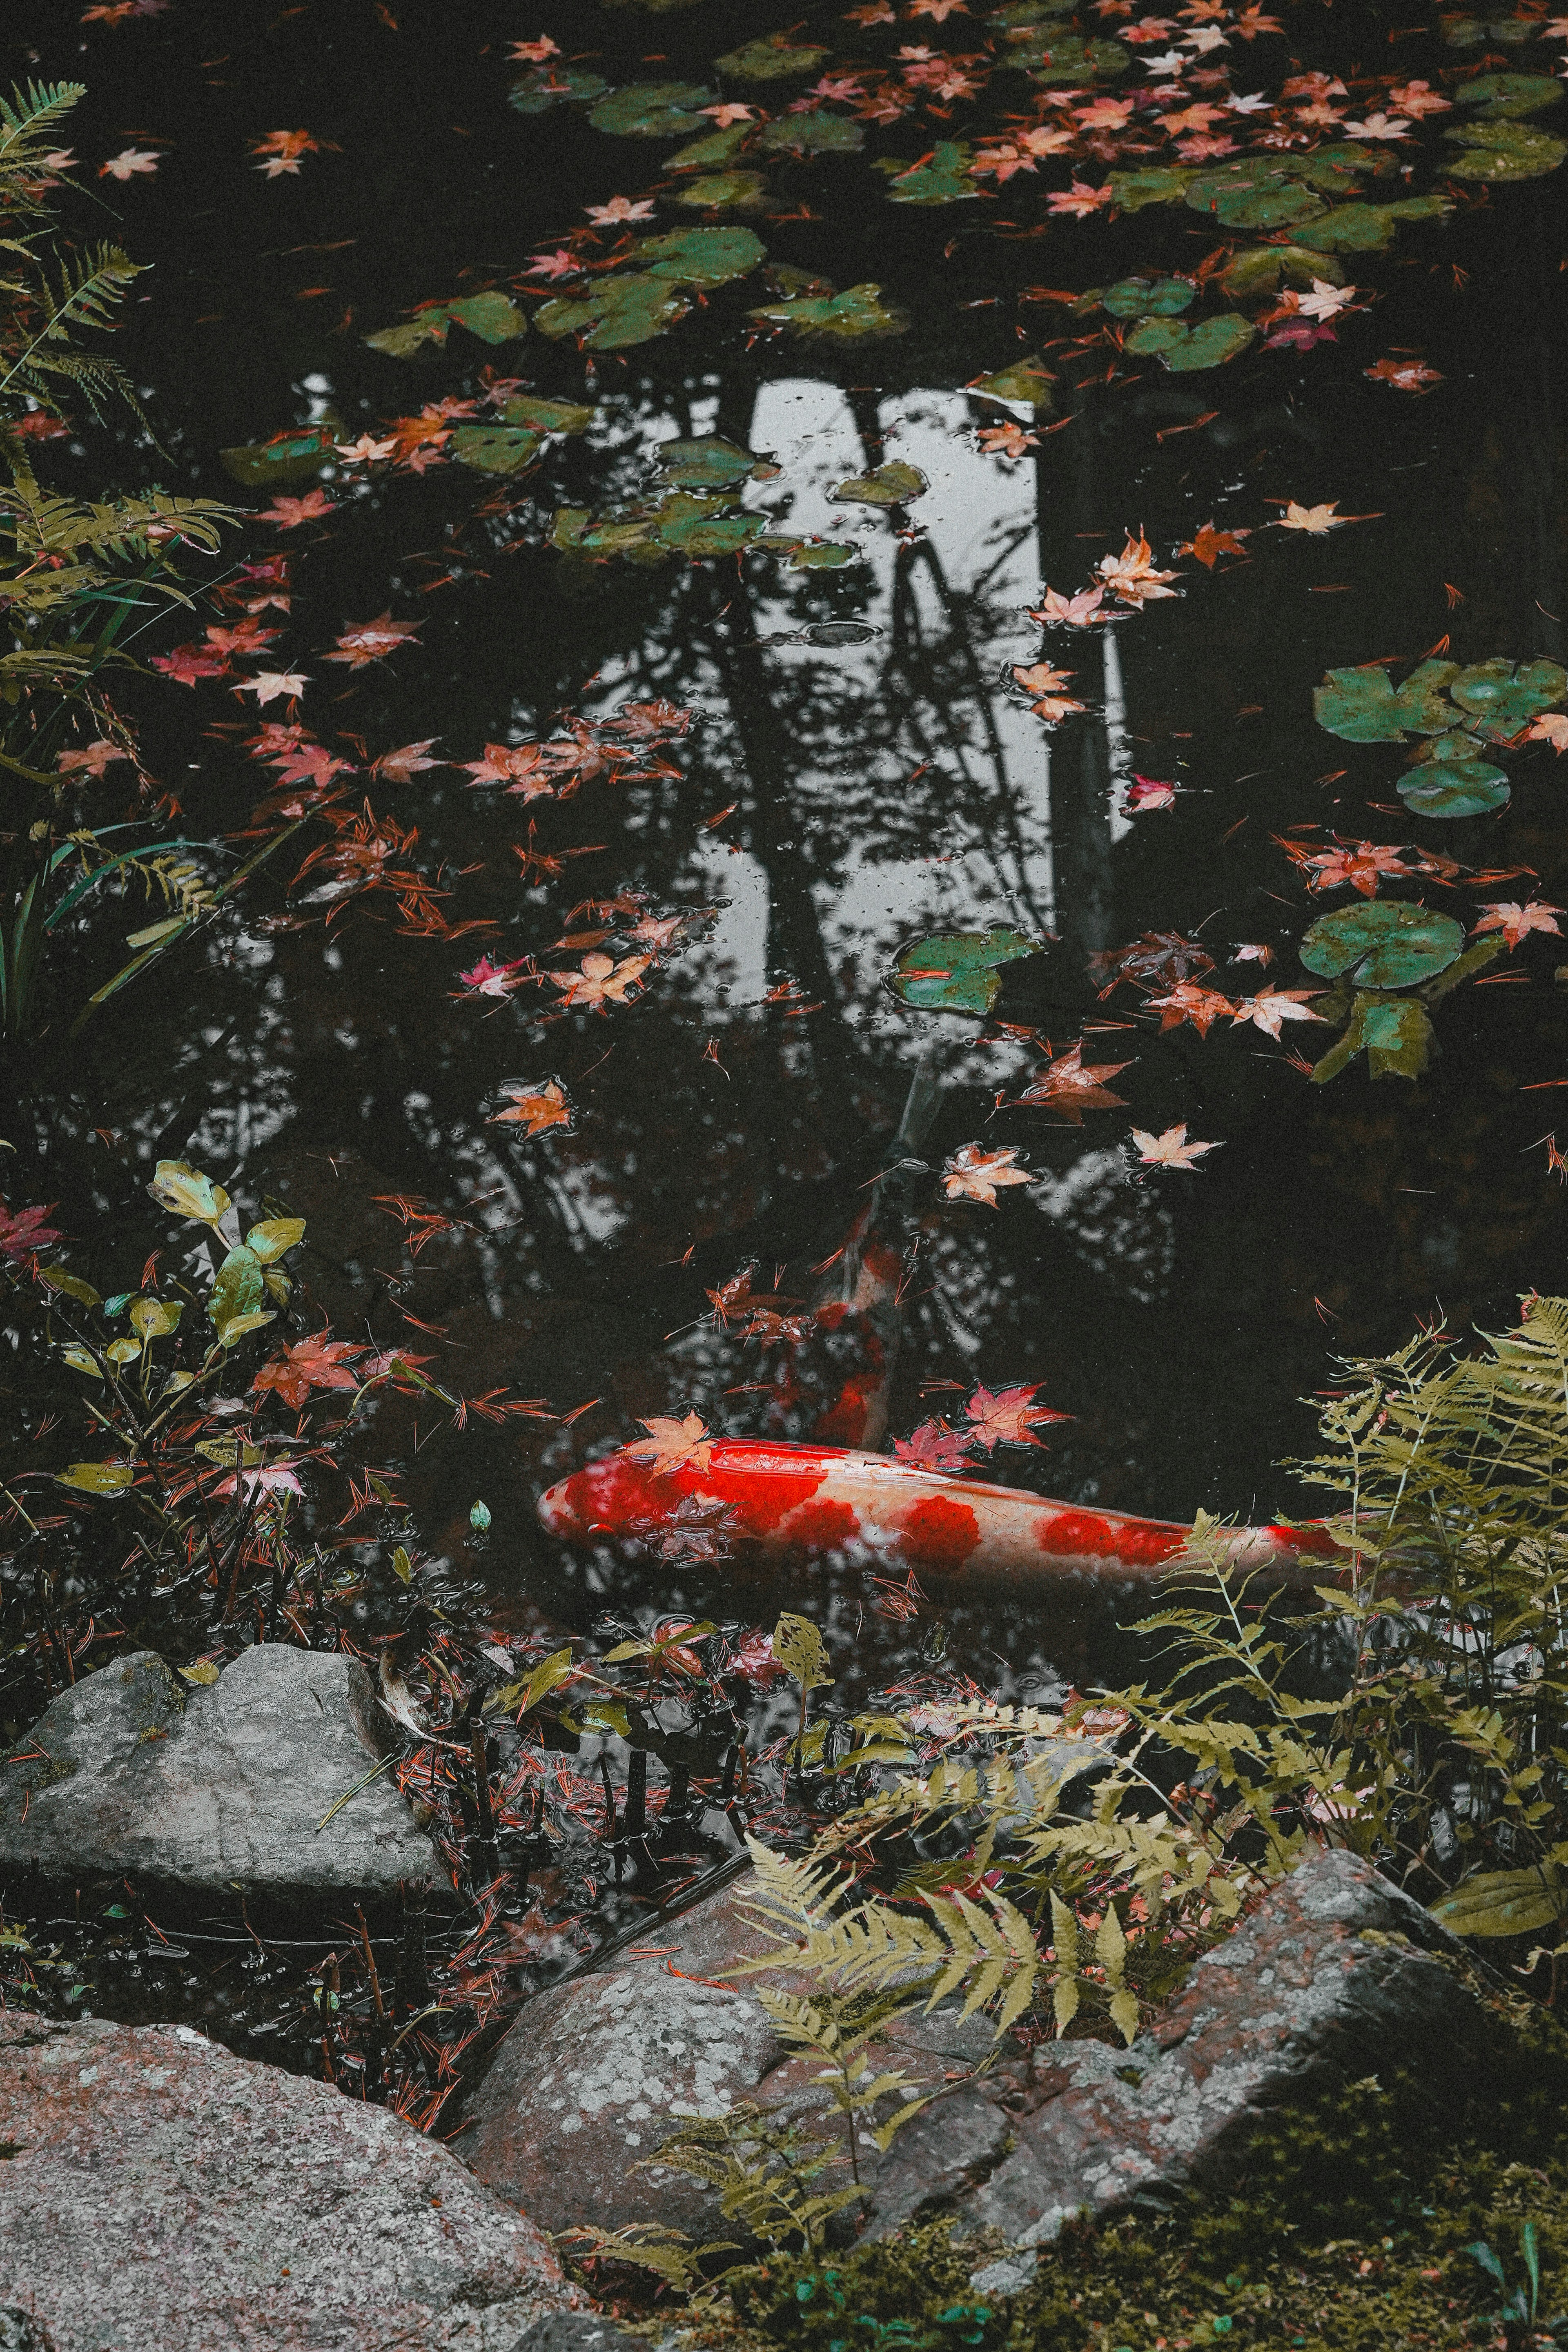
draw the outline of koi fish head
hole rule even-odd
[[[668,1514],[672,1496],[655,1494],[653,1479],[642,1464],[623,1454],[614,1454],[576,1471],[547,1490],[537,1504],[537,1518],[547,1532],[568,1543],[587,1544],[602,1539],[624,1538],[644,1531]]]

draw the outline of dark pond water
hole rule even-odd
[[[1073,1501],[1187,1518],[1199,1507],[1266,1517],[1310,1500],[1280,1465],[1308,1449],[1334,1355],[1391,1348],[1432,1317],[1460,1329],[1508,1317],[1515,1295],[1561,1285],[1563,1191],[1547,1160],[1563,1099],[1561,948],[1550,929],[1529,936],[1431,1009],[1436,1048],[1424,1076],[1371,1078],[1364,1053],[1317,1086],[1307,1076],[1338,1032],[1289,1018],[1281,1034],[1221,1016],[1204,1033],[1147,1008],[1183,971],[1234,1003],[1258,989],[1324,989],[1300,962],[1321,916],[1418,899],[1470,930],[1495,902],[1554,904],[1567,882],[1556,752],[1536,740],[1504,752],[1508,803],[1486,814],[1416,814],[1397,794],[1415,739],[1347,741],[1314,720],[1312,691],[1330,668],[1563,658],[1563,215],[1561,177],[1448,177],[1475,103],[1402,116],[1388,89],[1562,69],[1542,18],[1473,37],[1411,8],[1284,6],[1273,33],[1196,9],[1092,75],[997,63],[1028,15],[902,10],[895,22],[802,16],[794,37],[827,53],[794,79],[749,81],[713,62],[780,28],[777,11],[314,0],[278,10],[179,0],[151,19],[81,24],[75,7],[14,11],[6,45],[13,73],[79,78],[75,145],[94,166],[129,147],[159,154],[156,173],[90,182],[152,267],[121,349],[146,388],[162,457],[132,431],[44,448],[50,473],[89,488],[106,474],[264,506],[323,486],[328,511],[245,531],[246,560],[288,554],[291,606],[228,676],[121,689],[192,839],[242,834],[271,774],[232,688],[260,667],[306,676],[298,712],[284,692],[259,714],[293,719],[355,772],[339,777],[394,867],[417,871],[439,910],[408,921],[390,889],[326,894],[319,817],[259,871],[230,927],[205,932],[65,1046],[63,1014],[38,1041],[9,1113],[20,1199],[58,1201],[73,1263],[106,1289],[169,1243],[143,1186],[159,1155],[309,1220],[302,1328],[437,1354],[466,1395],[503,1388],[578,1418],[477,1422],[426,1452],[415,1402],[379,1408],[365,1443],[425,1553],[483,1592],[499,1627],[584,1632],[607,1599],[646,1610],[714,1603],[701,1575],[569,1553],[533,1519],[542,1486],[636,1431],[639,1417],[695,1411],[715,1430],[805,1435],[829,1366],[715,1328],[705,1295],[758,1260],[757,1286],[805,1297],[867,1201],[917,1065],[944,1043],[935,1121],[901,1239],[912,1251],[890,1431],[902,1435],[979,1384],[1037,1383],[1071,1417],[996,1475]],[[1219,247],[1249,253],[1314,205],[1227,226],[1191,200],[1074,218],[1048,202],[1176,152],[1161,109],[1231,171],[1346,143],[1387,168],[1368,200],[1442,193],[1447,215],[1330,257],[1329,277],[1355,289],[1311,346],[1271,320],[1226,364],[1184,372],[1110,341],[1134,323],[1070,297],[1197,273],[1194,318],[1278,309],[1265,290],[1228,299],[1213,282]],[[653,339],[596,352],[537,328],[489,344],[458,323],[406,357],[366,346],[431,300],[613,283],[617,225],[586,208],[653,200],[629,235],[748,229],[766,251]],[[855,125],[860,149],[802,157],[784,148],[715,163],[756,175],[749,210],[684,205],[672,160],[711,117],[658,138],[508,103],[520,75],[677,84],[780,121]],[[324,418],[350,446],[445,400],[483,404],[494,379],[593,411],[525,471],[494,474],[405,428],[396,454],[283,471],[241,488],[220,454]],[[738,495],[774,538],[847,545],[851,560],[554,544],[657,495],[669,440],[717,435],[769,463]],[[900,1005],[885,976],[902,943],[1007,925],[1052,945],[1013,969],[999,1013],[1035,1040]],[[989,1687],[1092,1674],[1110,1639],[1038,1604],[958,1612],[950,1654]],[[679,726],[642,746],[623,730],[568,795],[473,780],[488,750],[558,737],[563,712],[603,727],[629,705],[672,705]],[[638,918],[685,917],[632,1003],[552,1013],[558,989],[463,985],[480,957],[564,971],[603,948],[626,958]],[[937,143],[1067,125],[1037,170],[971,182],[956,202],[895,202]],[[915,1653],[908,1631],[865,1613],[858,1580],[804,1567],[792,1583],[830,1607],[851,1696]],[[1047,586],[1069,595],[1143,533],[1173,593],[1052,629],[1028,617]],[[749,315],[816,282],[878,289],[903,331],[847,339]],[[1310,890],[1286,846],[1388,845],[1379,899]],[[1031,1073],[1080,1040],[1123,1104],[1018,1106]],[[1197,942],[1213,967],[1166,965],[1103,996],[1088,961],[1152,931]],[[950,1154],[1015,1148],[1032,1173],[988,1206],[946,1197],[937,1171]],[[559,1081],[576,1111],[572,1130],[491,1123],[506,1087]],[[417,632],[383,662],[334,667],[334,641],[375,615]],[[918,468],[927,486],[889,512],[833,488],[885,463]],[[1041,354],[1048,406],[1010,405],[966,387]],[[1183,1127],[1217,1147],[1190,1169],[1145,1164],[1128,1139]],[[110,971],[119,938],[85,929],[58,968],[65,992]],[[1041,659],[1083,707],[1047,725],[1013,681]],[[396,1196],[457,1221],[410,1257]],[[267,177],[251,152],[302,125],[320,146]],[[1326,532],[1277,527],[1288,501],[1363,519]],[[158,624],[141,653],[199,638],[212,613]],[[1178,551],[1208,525],[1235,537],[1212,567]],[[944,99],[926,69],[900,49],[966,59]],[[1140,20],[1105,6],[1076,25],[1100,43]],[[889,121],[866,121],[875,93],[918,67]],[[1088,126],[1097,94],[1165,93]],[[1342,79],[1343,96],[1280,95],[1292,77]],[[499,416],[479,407],[426,420],[427,436]],[[772,1622],[720,1577],[723,1613]],[[437,765],[371,769],[412,743]]]

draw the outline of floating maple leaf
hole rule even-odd
[[[373,763],[372,772],[394,783],[408,783],[416,772],[448,764],[427,757],[436,737],[406,745],[384,754]]]
[[[37,1250],[57,1242],[61,1238],[60,1233],[45,1223],[52,1206],[30,1206],[12,1212],[0,1201],[0,1253],[17,1263],[22,1263]]]
[[[1100,995],[1107,995],[1126,979],[1143,985],[1170,984],[1215,969],[1215,961],[1201,946],[1179,934],[1151,931],[1125,948],[1095,951],[1089,958],[1089,975],[1100,987]]]
[[[1452,101],[1435,92],[1426,79],[1416,79],[1401,86],[1390,87],[1389,101],[1402,115],[1418,120],[1423,116],[1443,110],[1451,110]]]
[[[459,974],[460,984],[473,993],[494,997],[504,997],[513,992],[521,983],[521,976],[531,976],[533,971],[532,958],[525,957],[515,961],[499,965],[482,956],[471,969]]]
[[[461,763],[476,782],[506,782],[510,793],[518,793],[528,799],[551,795],[555,791],[561,772],[557,760],[541,744],[508,746],[488,743],[481,761]]]
[[[1087,218],[1112,201],[1114,192],[1109,184],[1102,187],[1096,188],[1075,178],[1068,192],[1053,192],[1047,197],[1048,210],[1054,215],[1064,215],[1078,218]]]
[[[981,428],[977,435],[978,445],[985,454],[1011,459],[1019,459],[1030,449],[1039,446],[1038,436],[1026,430],[1015,421],[1004,425]]]
[[[1401,140],[1408,136],[1410,122],[1401,118],[1389,116],[1381,110],[1370,114],[1362,121],[1347,118],[1342,128],[1351,138],[1365,142],[1384,142]]]
[[[1155,810],[1167,810],[1173,807],[1178,790],[1174,783],[1165,781],[1150,779],[1135,773],[1132,783],[1127,788],[1124,797],[1126,807],[1134,814]]]
[[[307,131],[284,130],[270,132],[251,145],[251,154],[265,159],[256,166],[271,180],[285,174],[298,174],[301,169],[300,158],[308,152],[320,152],[321,144]]]
[[[360,1385],[359,1376],[349,1367],[364,1350],[362,1345],[327,1339],[324,1331],[285,1349],[282,1354],[261,1367],[251,1384],[252,1392],[272,1391],[291,1409],[302,1410],[313,1390],[354,1390]]]
[[[524,274],[542,278],[552,281],[581,273],[584,265],[564,247],[558,247],[554,252],[534,256]]]
[[[1309,887],[1317,892],[1349,883],[1364,898],[1375,897],[1380,876],[1405,877],[1421,869],[1405,863],[1400,847],[1362,842],[1352,845],[1342,845],[1325,852],[1310,853],[1295,845],[1284,844],[1289,855],[1308,872]]]
[[[1401,360],[1387,356],[1363,371],[1366,377],[1385,382],[1394,388],[1418,394],[1424,393],[1444,379],[1440,373],[1419,360]]]
[[[1525,904],[1514,902],[1490,902],[1485,904],[1482,918],[1474,927],[1475,934],[1500,929],[1510,952],[1530,931],[1558,934],[1560,925],[1552,919],[1565,909],[1533,900]]]
[[[1336,286],[1327,280],[1313,277],[1310,292],[1296,295],[1295,307],[1301,316],[1326,321],[1351,306],[1358,289],[1354,285]]]
[[[1231,1008],[1231,1019],[1237,1024],[1252,1024],[1278,1041],[1282,1021],[1322,1021],[1325,1017],[1310,1009],[1310,999],[1321,992],[1309,990],[1285,991],[1260,990],[1254,994],[1237,999]]]
[[[520,1123],[531,1139],[558,1126],[572,1133],[575,1114],[559,1081],[552,1079],[541,1085],[503,1085],[499,1091],[510,1099],[510,1107],[494,1113],[488,1123]]]
[[[101,777],[108,763],[128,759],[131,755],[117,744],[99,739],[86,746],[63,751],[58,755],[57,767],[61,773],[85,771],[96,778]]]
[[[357,668],[382,659],[403,644],[416,639],[418,624],[393,621],[389,610],[376,620],[350,627],[333,641],[339,649],[325,656],[328,660]]]
[[[560,54],[559,47],[548,35],[514,43],[509,52],[510,57],[540,65],[550,58]]]
[[[1068,598],[1047,587],[1043,590],[1042,607],[1029,612],[1029,617],[1044,625],[1087,626],[1109,618],[1102,607],[1106,589],[1102,585],[1079,592]]]
[[[1193,540],[1181,545],[1177,552],[1182,555],[1191,555],[1212,571],[1218,556],[1223,553],[1244,554],[1242,542],[1250,533],[1250,528],[1220,530],[1211,521],[1199,528]]]
[[[989,1452],[998,1443],[1036,1446],[1040,1443],[1033,1434],[1033,1424],[1067,1421],[1072,1416],[1032,1403],[1039,1383],[1010,1387],[995,1393],[980,1385],[967,1402],[966,1412],[972,1426],[967,1434],[972,1444]]]
[[[636,201],[617,194],[602,205],[584,207],[586,216],[596,225],[607,226],[624,222],[642,221],[653,217],[656,204],[652,198]]]
[[[162,157],[157,151],[141,151],[132,146],[125,149],[100,167],[100,176],[111,176],[123,183],[137,175],[149,175],[156,172]]]
[[[1276,527],[1322,536],[1336,528],[1363,520],[1377,519],[1370,515],[1342,516],[1336,511],[1337,500],[1307,507],[1290,499]]]
[[[704,1423],[694,1412],[680,1419],[656,1417],[643,1419],[642,1426],[649,1434],[626,1445],[623,1450],[626,1456],[648,1462],[651,1475],[663,1476],[686,1466],[700,1472],[708,1469],[713,1442]]]
[[[599,952],[585,955],[581,972],[563,971],[548,972],[546,976],[564,992],[561,1001],[563,1007],[586,1006],[602,1013],[611,1003],[626,1003],[641,977],[653,962],[652,957],[644,955],[629,958],[617,964],[613,957]]]
[[[1122,601],[1140,608],[1148,600],[1173,596],[1177,592],[1163,584],[1178,576],[1174,572],[1162,572],[1153,566],[1150,544],[1141,530],[1136,539],[1129,532],[1121,555],[1102,557],[1097,568],[1106,586]]]
[[[943,1172],[945,1190],[949,1199],[967,1198],[994,1208],[997,1204],[995,1188],[1030,1183],[1035,1181],[1030,1171],[1016,1165],[1018,1148],[1009,1147],[987,1152],[975,1143],[963,1145],[944,1162]]]
[[[1146,998],[1146,1009],[1162,1011],[1162,1033],[1189,1021],[1205,1039],[1215,1019],[1235,1012],[1230,998],[1184,980],[1164,994]]]
[[[260,510],[255,520],[270,523],[280,529],[292,530],[334,510],[334,501],[319,487],[298,499],[281,495],[277,496],[269,508]]]
[[[237,694],[253,693],[256,697],[258,707],[263,707],[271,700],[284,697],[298,698],[310,681],[306,674],[263,671],[230,689]]]
[[[1126,1107],[1122,1099],[1114,1096],[1102,1083],[1131,1065],[1127,1062],[1102,1066],[1085,1066],[1082,1061],[1082,1039],[1062,1055],[1055,1057],[1036,1074],[1030,1085],[1018,1098],[1023,1104],[1040,1103],[1057,1109],[1074,1125],[1079,1124],[1085,1109]]]
[[[1081,712],[1085,708],[1084,703],[1058,691],[1074,674],[1057,669],[1044,661],[1031,665],[1013,667],[1013,677],[1028,694],[1038,698],[1031,703],[1031,712],[1053,723],[1068,714]]]
[[[1237,945],[1233,950],[1230,961],[1234,962],[1256,962],[1262,966],[1266,966],[1274,960],[1275,951],[1272,947],[1261,943],[1243,942]]]
[[[1527,730],[1527,740],[1550,741],[1559,754],[1568,750],[1568,713],[1546,713],[1537,717]]]
[[[930,1419],[917,1426],[909,1438],[894,1441],[895,1457],[927,1470],[947,1471],[964,1467],[972,1433],[955,1430],[941,1419]]]
[[[1157,1136],[1135,1128],[1131,1130],[1132,1139],[1138,1148],[1140,1159],[1144,1164],[1171,1166],[1195,1173],[1195,1162],[1204,1154],[1222,1146],[1215,1141],[1187,1140],[1187,1129],[1184,1122],[1168,1129]]]

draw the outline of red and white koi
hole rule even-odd
[[[612,1454],[573,1474],[547,1491],[537,1507],[542,1525],[560,1539],[577,1544],[655,1539],[684,1503],[721,1507],[733,1534],[736,1567],[832,1552],[975,1583],[1032,1583],[1039,1579],[1110,1582],[1153,1580],[1184,1551],[1193,1533],[1187,1525],[1055,1502],[1029,1492],[917,1468],[886,1455],[832,1446],[720,1437],[704,1447],[705,1461],[660,1472],[626,1452]],[[1281,1524],[1225,1530],[1230,1567],[1273,1582],[1311,1588],[1343,1555],[1322,1526]]]

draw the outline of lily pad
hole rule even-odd
[[[926,477],[918,468],[899,461],[891,461],[879,467],[867,476],[847,479],[833,488],[828,495],[834,501],[863,503],[884,508],[909,501],[924,494],[930,487]]]
[[[1370,1075],[1375,1079],[1394,1074],[1414,1079],[1425,1072],[1436,1040],[1426,1008],[1417,1000],[1372,1003],[1363,1009],[1360,1023],[1361,1041],[1367,1052]]]
[[[341,435],[341,425],[324,422],[281,432],[264,442],[226,448],[219,452],[226,472],[246,486],[264,488],[313,476],[334,457],[334,445]]]
[[[714,173],[703,173],[670,194],[669,201],[685,207],[712,210],[739,210],[752,212],[763,209],[767,200],[768,190],[765,176],[759,172],[739,169]]]
[[[1454,208],[1447,201],[1435,194],[1399,200],[1381,206],[1356,203],[1338,207],[1299,229],[1298,243],[1327,251],[1367,251],[1385,249],[1392,244],[1398,222],[1443,218]]]
[[[1022,67],[1055,82],[1068,85],[1080,80],[1113,79],[1127,72],[1132,61],[1130,51],[1120,42],[1084,37],[1069,30],[1059,30],[1049,26],[1015,30],[999,62],[1007,67]]]
[[[1414,813],[1434,818],[1455,819],[1494,811],[1508,803],[1510,791],[1504,772],[1485,761],[1433,760],[1420,761],[1398,781],[1401,797]]]
[[[574,299],[557,298],[546,303],[535,316],[535,327],[551,341],[571,335],[580,335],[585,349],[599,351],[628,348],[655,338],[680,320],[691,307],[689,300],[670,278],[639,271],[601,279],[587,296]]]
[[[684,514],[668,511],[658,520],[654,534],[660,544],[694,557],[731,554],[761,536],[766,530],[766,517],[753,514],[735,514],[720,516],[700,512]]]
[[[595,409],[585,404],[524,394],[510,398],[499,411],[502,421],[510,425],[522,426],[540,435],[558,434],[571,436],[582,435],[593,422]]]
[[[897,951],[888,984],[899,1001],[918,1009],[984,1015],[992,1010],[1002,990],[998,967],[1037,952],[1039,942],[1008,928],[953,934],[927,935],[908,943]]]
[[[1183,202],[1195,175],[1194,171],[1161,166],[1131,172],[1111,172],[1106,183],[1112,188],[1114,206],[1122,213],[1133,214],[1153,204]]]
[[[1337,285],[1344,281],[1344,269],[1331,256],[1291,244],[1247,248],[1236,255],[1217,280],[1221,288],[1232,299],[1247,299],[1278,290],[1283,283],[1307,289],[1315,278]]]
[[[1464,107],[1482,107],[1491,118],[1511,118],[1524,116],[1562,101],[1563,85],[1550,75],[1500,72],[1482,75],[1455,88],[1455,103]]]
[[[1359,742],[1403,740],[1411,734],[1440,734],[1450,730],[1456,715],[1440,690],[1459,675],[1459,665],[1437,661],[1424,662],[1396,693],[1384,667],[1331,669],[1313,695],[1314,714],[1320,726],[1345,740]]]
[[[761,83],[816,72],[832,54],[828,48],[814,45],[793,45],[788,35],[777,33],[752,40],[715,60],[715,70],[742,79]]]
[[[667,82],[632,85],[615,91],[598,101],[591,110],[587,119],[594,128],[616,136],[664,137],[689,134],[702,128],[701,110],[716,100],[713,91],[695,85]]]
[[[1456,961],[1464,949],[1463,925],[1449,917],[1414,903],[1380,899],[1339,909],[1318,919],[1308,931],[1300,949],[1300,961],[1309,971],[1327,978],[1351,977],[1358,986],[1369,989],[1399,989],[1430,980]]]
[[[471,296],[426,305],[405,323],[365,337],[364,342],[391,356],[405,357],[429,341],[444,347],[450,324],[457,323],[486,342],[496,346],[526,334],[527,317],[504,293],[492,289]]]
[[[518,111],[530,116],[541,113],[560,103],[597,100],[611,88],[603,76],[583,68],[564,67],[552,69],[543,65],[511,86],[509,103]]]
[[[1195,372],[1226,363],[1246,349],[1258,331],[1254,323],[1238,313],[1222,313],[1191,329],[1179,320],[1156,317],[1143,319],[1129,331],[1124,342],[1124,350],[1138,356],[1158,355],[1171,373]]]
[[[981,378],[967,387],[971,393],[1004,402],[1027,405],[1038,413],[1049,412],[1054,404],[1050,385],[1054,379],[1039,355],[1027,355],[998,372]]]
[[[1508,741],[1533,719],[1568,697],[1568,671],[1552,661],[1537,660],[1515,667],[1501,657],[1461,668],[1447,688],[1451,698],[1483,740]]]
[[[1263,174],[1246,169],[1221,170],[1191,181],[1184,196],[1188,208],[1215,216],[1223,226],[1256,229],[1275,229],[1293,226],[1326,211],[1325,201],[1316,191],[1289,177],[1278,166]]]
[[[727,489],[748,478],[759,463],[752,453],[716,435],[686,440],[674,440],[661,444],[655,457],[659,469],[674,486],[695,489]]]
[[[1463,125],[1445,132],[1447,140],[1463,144],[1465,152],[1447,166],[1452,175],[1494,183],[1514,182],[1545,175],[1557,169],[1568,152],[1563,142],[1523,123],[1498,121]]]
[[[830,570],[866,560],[863,551],[852,543],[830,541],[805,541],[789,543],[786,568],[797,571]],[[777,551],[784,553],[784,544],[781,542]]]
[[[881,159],[875,167],[892,173],[888,192],[890,202],[930,205],[984,196],[990,193],[976,185],[970,174],[973,151],[966,142],[940,141],[930,154],[912,165],[904,166],[895,159]]]
[[[633,259],[640,266],[649,267],[654,278],[700,288],[716,287],[749,274],[765,258],[765,248],[752,231],[742,226],[685,229],[647,239],[639,244]]]
[[[739,123],[709,132],[679,150],[669,159],[668,169],[679,172],[711,169],[729,163],[745,144],[752,126],[748,123]]]
[[[800,298],[751,310],[748,316],[806,335],[823,334],[846,339],[902,333],[909,323],[900,312],[882,302],[880,285],[866,282],[836,294]]]
[[[544,444],[542,436],[527,428],[502,424],[462,425],[454,432],[449,452],[457,461],[482,472],[504,476],[520,473],[532,464]]]
[[[1195,298],[1197,288],[1188,279],[1161,277],[1151,279],[1133,278],[1121,280],[1108,289],[1101,299],[1103,307],[1112,317],[1126,319],[1174,316],[1186,310]]]
[[[860,122],[847,117],[818,112],[785,117],[762,126],[755,136],[754,146],[763,152],[789,152],[804,157],[820,154],[858,152],[864,146],[865,133]]]

